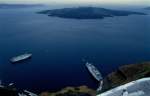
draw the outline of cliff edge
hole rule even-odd
[[[108,75],[104,80],[105,84],[103,88],[103,91],[116,87],[129,82],[139,79],[146,77],[150,77],[150,62],[144,62],[146,63],[141,63],[135,64],[125,65],[120,67],[115,71],[109,74]]]

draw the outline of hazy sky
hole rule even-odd
[[[49,4],[47,3],[51,4],[55,3],[53,4],[77,4],[75,3],[80,4],[91,4],[89,3],[94,4],[118,4],[133,5],[131,4],[136,5],[150,5],[150,0],[0,0],[0,3],[44,3]]]

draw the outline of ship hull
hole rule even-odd
[[[31,58],[32,56],[32,54],[25,54],[21,55],[11,58],[10,61],[12,63],[16,63],[24,61]]]
[[[87,63],[85,64],[90,74],[98,81],[102,80],[103,79],[101,74],[95,66],[89,63]]]

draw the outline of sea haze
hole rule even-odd
[[[18,88],[27,89],[33,91],[37,91],[50,90],[52,91],[60,89],[67,86],[73,86],[86,85],[93,88],[97,88],[97,84],[91,76],[86,69],[85,65],[85,61],[91,62],[101,70],[104,76],[106,75],[120,66],[126,64],[141,62],[150,60],[150,37],[150,15],[132,15],[128,16],[116,17],[109,17],[104,19],[86,20],[64,19],[56,17],[50,17],[43,14],[37,14],[38,10],[48,9],[46,8],[33,8],[11,9],[0,9],[0,79],[5,83],[14,82]],[[24,53],[25,52],[30,52],[34,55],[30,60],[14,65],[9,62],[9,59],[14,56]],[[134,11],[144,12],[142,8]],[[145,11],[149,14],[150,11]]]

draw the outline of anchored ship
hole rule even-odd
[[[9,60],[13,63],[14,63],[25,60],[31,58],[32,54],[30,53],[27,53],[17,56],[14,57]]]
[[[97,81],[101,81],[103,79],[101,74],[97,68],[92,64],[88,62],[85,64],[88,70]]]

